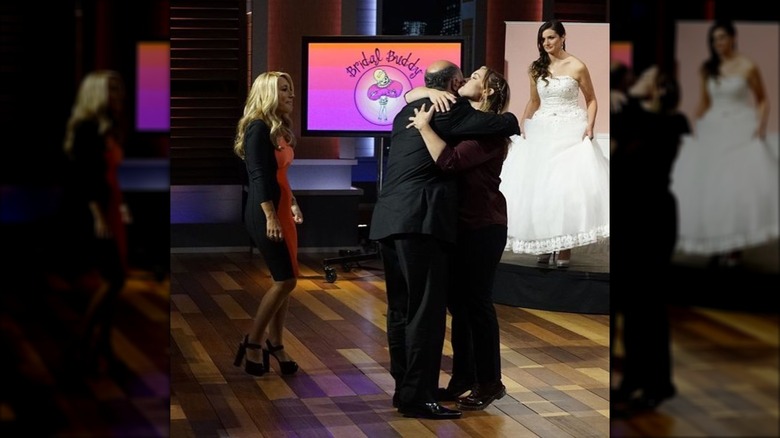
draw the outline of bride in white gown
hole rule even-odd
[[[702,65],[702,93],[693,136],[685,138],[672,175],[672,190],[678,199],[680,215],[678,249],[682,253],[717,256],[717,261],[729,266],[739,264],[741,249],[765,243],[778,237],[778,162],[772,151],[776,149],[777,135],[767,137],[768,102],[759,70],[753,62],[735,50],[735,29],[729,21],[713,24],[709,32],[710,59]]]
[[[565,51],[565,29],[559,21],[551,21],[543,24],[538,31],[537,44],[540,56],[530,66],[531,95],[524,112],[521,124],[522,135],[514,137],[501,174],[501,190],[507,201],[508,229],[507,252],[538,254],[538,263],[555,262],[557,267],[563,268],[569,265],[571,248],[587,245],[609,236],[609,162],[593,138],[593,132],[597,109],[597,102],[587,67],[583,62]],[[587,107],[583,109],[578,101],[581,90]]]

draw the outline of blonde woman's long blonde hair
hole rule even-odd
[[[70,155],[73,149],[74,135],[75,128],[84,121],[95,121],[98,126],[98,133],[104,136],[111,131],[117,131],[119,122],[115,113],[117,109],[116,105],[120,105],[124,97],[124,87],[122,79],[118,72],[109,70],[99,70],[87,74],[83,79],[79,87],[66,128],[66,132],[63,147],[66,154]],[[120,134],[115,132],[116,136]]]
[[[263,120],[270,128],[270,139],[277,149],[281,148],[277,140],[281,136],[294,148],[295,139],[292,129],[292,121],[289,114],[277,114],[279,102],[278,93],[278,84],[279,78],[285,78],[294,92],[293,83],[291,77],[288,73],[276,71],[261,73],[254,81],[250,89],[245,105],[243,115],[238,124],[237,131],[233,147],[234,151],[241,159],[245,158],[244,142],[246,129],[253,120]]]

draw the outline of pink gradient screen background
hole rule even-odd
[[[630,69],[634,68],[633,67],[633,46],[631,42],[626,41],[622,41],[616,42],[614,41],[610,43],[611,61],[613,64],[618,62],[623,64]]]
[[[595,134],[609,134],[610,124],[609,97],[610,41],[609,25],[605,23],[587,23],[563,22],[566,32],[566,51],[584,62],[588,68],[596,95],[598,106],[595,128]],[[511,91],[509,111],[521,118],[528,100],[530,91],[528,67],[539,55],[536,44],[538,30],[543,22],[507,22],[505,61],[506,75]],[[584,108],[584,99],[580,92],[580,101]]]
[[[170,131],[170,54],[168,42],[139,42],[137,46],[136,127],[137,131]]]
[[[309,42],[306,64],[307,82],[299,93],[307,93],[302,119],[304,131],[317,131],[336,132],[343,131],[372,133],[378,131],[391,132],[393,118],[405,104],[403,95],[412,88],[424,85],[424,72],[431,62],[444,59],[461,66],[462,41],[435,42],[421,41],[323,42]],[[381,94],[392,89],[398,93],[385,93],[386,101],[383,110],[380,100],[372,100],[368,95],[369,89],[376,84],[374,73],[381,69],[392,82],[392,86],[379,87]]]
[[[737,50],[757,64],[761,74],[770,110],[767,129],[767,134],[778,134],[778,105],[780,105],[780,93],[778,89],[778,69],[780,53],[778,47],[780,25],[776,23],[745,22],[735,21]],[[700,98],[701,80],[698,72],[701,65],[709,56],[707,34],[712,21],[677,21],[676,26],[676,55],[681,93],[680,109],[689,119],[691,123],[695,123],[694,114]]]

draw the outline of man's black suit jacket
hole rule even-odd
[[[394,119],[386,172],[383,176],[383,185],[373,212],[369,238],[373,240],[379,240],[401,234],[427,234],[446,242],[455,243],[457,228],[457,187],[454,177],[445,175],[436,166],[427,149],[418,129],[405,127],[409,124],[409,117],[414,116],[414,109],[425,103],[428,109],[431,105],[430,99],[422,99],[405,105]],[[449,112],[435,113],[430,126],[449,143],[464,137],[498,134],[508,137],[520,133],[518,119],[511,113],[497,114],[482,112],[473,108],[467,99],[459,98]]]

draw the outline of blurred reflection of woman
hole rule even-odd
[[[697,111],[694,135],[685,139],[672,175],[672,187],[680,206],[678,250],[685,253],[713,256],[713,261],[723,266],[734,266],[740,263],[741,251],[745,248],[765,243],[778,237],[778,160],[770,151],[769,141],[777,142],[777,136],[767,138],[769,105],[759,69],[755,63],[736,50],[736,30],[732,22],[722,21],[712,25],[708,33],[709,57],[701,67],[701,99]]]
[[[80,354],[90,370],[99,365],[99,358],[107,360],[110,366],[117,361],[110,339],[118,296],[124,287],[127,275],[127,242],[125,224],[130,220],[119,185],[118,172],[123,156],[124,131],[122,122],[123,102],[125,95],[123,82],[119,74],[113,71],[102,70],[89,73],[81,82],[67,126],[63,149],[69,159],[69,173],[63,202],[65,214],[65,247],[75,249],[84,256],[67,258],[66,262],[71,279],[92,289],[91,299],[83,323],[81,344],[74,353]],[[94,273],[98,274],[96,283],[85,280]]]

